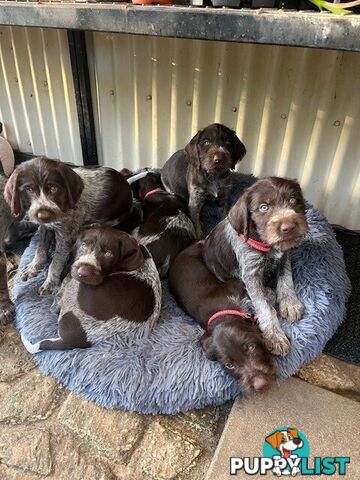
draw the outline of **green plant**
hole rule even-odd
[[[343,3],[332,3],[328,2],[325,0],[308,0],[315,5],[321,10],[325,9],[335,14],[342,15],[352,14],[352,11],[346,9],[351,8],[352,8],[360,5],[360,0],[356,0],[351,2]]]

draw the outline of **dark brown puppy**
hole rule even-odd
[[[188,215],[188,211],[187,206],[183,199],[165,191],[159,173],[149,172],[145,177],[131,185],[135,195],[142,203],[144,216],[141,226],[133,231],[133,235],[144,245],[148,248],[153,258],[162,278],[166,277],[170,265],[179,252],[183,250],[195,240],[195,230],[193,224]]]
[[[271,279],[276,285],[276,297],[279,314],[290,322],[300,319],[303,313],[303,305],[297,298],[294,288],[289,250],[301,244],[308,229],[305,214],[305,207],[301,189],[297,182],[279,177],[269,177],[257,181],[247,189],[231,209],[227,217],[214,228],[204,242],[203,257],[208,268],[223,282],[233,278],[242,279],[259,319],[259,325],[269,350],[276,354],[284,355],[290,350],[290,343],[281,328],[272,295],[267,287]]]
[[[23,344],[32,353],[48,349],[54,350],[61,349],[86,348],[109,337],[114,334],[127,332],[137,328],[141,324],[148,322],[150,328],[155,324],[160,314],[161,302],[161,289],[160,280],[154,263],[148,251],[129,235],[109,227],[104,226],[91,228],[82,232],[75,245],[75,260],[72,266],[71,273],[65,280],[58,297],[60,308],[58,338],[52,339],[45,339],[35,344],[31,344],[23,337]]]
[[[55,236],[55,252],[49,268],[47,278],[39,290],[40,294],[49,294],[59,284],[61,273],[68,259],[74,241],[83,224],[97,222],[106,222],[112,224],[120,223],[128,217],[132,203],[132,196],[130,187],[122,175],[115,170],[103,167],[97,168],[72,168],[61,162],[40,157],[23,163],[17,167],[9,179],[5,187],[4,196],[10,207],[12,213],[15,217],[24,218],[39,225],[39,234],[40,242],[34,258],[27,268],[22,272],[21,277],[24,281],[31,277],[36,276],[46,262],[51,238]]]
[[[236,135],[234,131],[221,124],[212,124],[197,133],[183,150],[178,151],[166,162],[161,171],[162,181],[167,190],[182,197],[188,202],[190,215],[194,223],[198,239],[202,237],[202,230],[200,222],[200,213],[207,197],[212,197],[216,198],[225,215],[228,208],[228,177],[230,172],[244,156],[246,152],[245,146]]]
[[[202,250],[203,242],[198,242],[185,250],[178,255],[170,269],[169,276],[169,285],[177,301],[202,327],[206,331],[200,340],[208,359],[220,362],[221,366],[237,380],[245,393],[263,390],[272,384],[275,380],[276,367],[262,340],[261,333],[258,327],[249,319],[233,314],[226,314],[227,310],[252,314],[251,302],[247,298],[243,283],[239,280],[231,280],[224,283],[219,281],[208,269],[202,260]],[[213,315],[222,311],[226,312],[217,317]]]

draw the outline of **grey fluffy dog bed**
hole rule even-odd
[[[36,359],[42,371],[56,378],[71,390],[96,403],[108,408],[121,408],[146,414],[171,413],[223,403],[242,393],[237,383],[221,369],[218,363],[207,360],[198,341],[202,333],[201,328],[178,307],[163,281],[163,304],[160,322],[149,336],[139,334],[124,336],[115,336],[89,349],[66,351],[46,351],[36,354]],[[296,292],[305,306],[305,316],[293,326],[282,320],[282,327],[291,340],[292,347],[290,353],[284,358],[276,358],[278,366],[278,380],[282,381],[320,353],[344,318],[345,312],[345,303],[349,290],[349,283],[345,271],[342,252],[326,219],[312,207],[307,206],[307,215],[310,231],[303,245],[292,252],[293,269]],[[17,277],[14,290],[18,329],[32,342],[57,335],[57,315],[50,312],[51,298],[38,296],[37,291],[46,276],[42,271],[38,276],[24,283]],[[233,196],[235,200],[246,186],[254,181],[253,177],[245,177],[240,175],[235,177]],[[207,205],[203,219],[209,230],[218,220],[216,210]],[[23,255],[20,268],[24,267],[33,257],[37,242],[36,235]]]

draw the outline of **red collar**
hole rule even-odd
[[[145,194],[144,198],[143,196],[143,201],[148,197],[149,197],[154,194],[157,193],[167,193],[164,189],[160,188],[156,188],[152,190],[151,190]]]
[[[207,323],[208,326],[219,317],[227,315],[232,315],[240,317],[246,319],[250,320],[251,319],[256,320],[258,316],[254,316],[244,311],[238,310],[221,310],[212,315],[209,319]]]
[[[267,244],[263,242],[258,241],[254,239],[247,237],[241,233],[238,233],[239,237],[246,243],[251,247],[255,249],[264,253],[268,253],[270,252],[272,247]]]

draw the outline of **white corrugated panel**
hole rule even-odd
[[[99,157],[104,164],[115,167],[161,166],[174,151],[183,147],[198,129],[214,121],[220,122],[234,128],[247,146],[248,154],[240,165],[240,170],[258,175],[279,175],[299,178],[306,197],[325,213],[331,221],[352,228],[360,228],[360,54],[295,48],[156,38],[129,35],[96,33],[88,35],[89,59],[95,110]]]
[[[4,133],[14,148],[24,152],[40,154],[78,164],[82,164],[82,155],[73,81],[66,32],[59,30],[52,29],[0,27],[0,119],[4,125]]]

